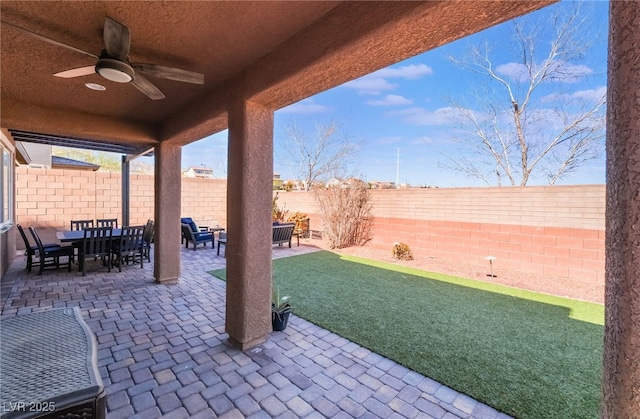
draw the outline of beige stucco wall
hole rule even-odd
[[[16,228],[13,226],[3,231],[0,231],[0,277],[4,275],[8,268],[15,258],[15,243],[18,233]],[[15,144],[11,137],[5,129],[0,130],[0,143],[11,152],[15,154]],[[10,199],[13,206],[10,210],[15,217],[15,199]],[[13,177],[12,185],[15,185],[15,170],[12,175]],[[13,190],[7,192],[13,194]]]

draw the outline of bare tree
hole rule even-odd
[[[335,185],[324,188],[314,189],[314,197],[322,220],[323,230],[330,248],[343,248],[353,246],[362,246],[371,240],[374,220],[372,214],[373,205],[371,193],[367,184],[361,181],[357,181],[349,184]]]
[[[496,184],[500,186],[505,184],[525,186],[532,176],[543,173],[551,185],[590,160],[602,156],[604,149],[605,107],[606,88],[578,91],[569,91],[571,84],[588,77],[593,71],[581,63],[592,46],[593,33],[585,29],[585,16],[579,3],[574,3],[570,12],[556,14],[551,21],[526,24],[524,20],[515,20],[511,25],[513,62],[496,66],[488,45],[471,49],[469,56],[461,60],[451,57],[454,62],[480,77],[473,96],[482,109],[474,110],[455,102],[449,114],[461,130],[454,140],[469,149],[460,157],[447,156],[449,162],[443,166],[480,179],[489,185]],[[543,28],[553,27],[554,36],[550,43],[541,33]]]
[[[309,136],[295,121],[285,127],[285,138],[283,144],[283,148],[286,152],[295,171],[294,175],[303,182],[304,189],[308,191],[316,184],[320,182],[325,182],[332,177],[344,177],[350,164],[358,149],[358,145],[347,135],[340,133],[337,122],[331,122],[327,124],[315,123],[315,132]]]

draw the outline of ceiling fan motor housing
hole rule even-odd
[[[95,66],[95,72],[108,80],[119,83],[126,83],[131,82],[134,78],[134,69],[127,63],[113,58],[101,56]]]
[[[104,23],[103,36],[105,47],[99,57],[94,54],[47,37],[23,28],[8,23],[3,20],[1,23],[17,30],[27,35],[60,47],[97,59],[97,63],[56,73],[53,76],[67,79],[88,76],[95,72],[107,80],[118,83],[129,83],[149,98],[153,100],[164,99],[164,95],[156,86],[146,79],[142,72],[155,77],[201,85],[205,83],[203,74],[172,67],[154,64],[136,63],[129,62],[129,53],[131,38],[130,30],[124,25],[107,16]],[[93,83],[85,83],[87,87],[96,90],[106,90],[103,86]],[[138,73],[133,69],[138,69]]]

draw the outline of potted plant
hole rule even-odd
[[[272,199],[272,219],[274,226],[279,224],[284,223],[287,218],[289,211],[285,209],[285,207],[280,208],[277,203],[278,197],[278,193],[276,192]]]
[[[290,297],[286,296],[280,297],[279,289],[272,292],[272,327],[273,331],[282,331],[286,328],[288,321],[290,313],[291,315],[292,308],[289,302]]]

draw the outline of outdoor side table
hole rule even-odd
[[[95,338],[83,319],[78,308],[61,308],[0,320],[0,418],[105,418],[105,392],[97,367],[97,354]]]

